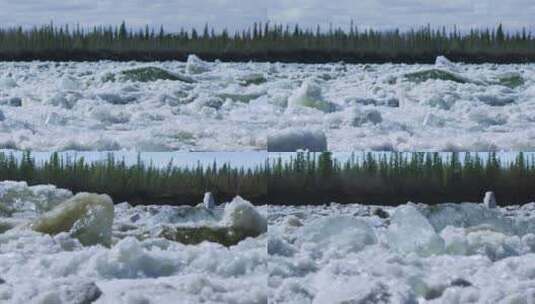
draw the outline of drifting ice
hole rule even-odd
[[[381,114],[379,111],[372,109],[368,109],[363,111],[359,110],[361,109],[355,108],[353,112],[352,126],[359,127],[363,125],[364,124],[369,123],[374,125],[379,124],[383,121]]]
[[[471,83],[473,81],[456,73],[445,70],[433,68],[434,69],[423,70],[415,72],[408,73],[403,76],[411,82],[418,83],[422,83],[431,80],[438,80],[454,82],[462,84]]]
[[[22,105],[22,99],[19,97],[11,97],[11,98],[0,100],[0,105],[4,105],[12,107],[21,107]]]
[[[377,238],[373,230],[368,223],[362,220],[346,216],[339,216],[335,217],[322,218],[307,225],[302,229],[304,242],[313,243],[316,248],[320,251],[324,251],[328,248],[336,248],[344,254],[351,252],[357,252],[361,250],[365,247],[377,243]]]
[[[189,83],[193,83],[194,81],[192,78],[182,75],[175,73],[170,72],[161,68],[155,67],[142,67],[140,68],[136,68],[134,69],[121,71],[119,76],[120,80],[125,81],[150,82],[161,80],[181,81]]]
[[[445,68],[452,71],[458,71],[457,65],[456,64],[452,62],[444,56],[439,56],[436,58],[435,65],[436,67],[441,68]]]
[[[193,54],[188,56],[186,66],[186,70],[188,74],[198,74],[203,73],[209,71],[209,68],[206,62],[202,61],[200,58]]]
[[[267,81],[266,76],[262,73],[247,73],[249,74],[244,74],[237,77],[237,81],[242,85],[245,86],[252,85],[256,85],[264,83]]]
[[[29,186],[25,183],[0,182],[0,209],[10,209],[7,213],[0,212],[0,303],[60,303],[65,304],[88,303],[175,303],[179,298],[182,303],[267,303],[266,275],[267,271],[267,254],[265,237],[254,238],[252,234],[267,230],[265,217],[247,202],[238,198],[228,205],[226,211],[222,207],[209,210],[202,207],[141,206],[132,207],[127,202],[113,206],[109,197],[92,194],[79,194],[73,197],[71,192],[50,186]],[[185,227],[180,237],[197,237],[198,243],[208,240],[225,242],[228,247],[206,242],[197,246],[189,246],[161,238],[155,234],[164,224],[173,227]],[[109,246],[81,246],[85,244],[109,244],[113,232],[113,240]],[[46,233],[31,231],[32,227]]]
[[[327,151],[327,140],[325,134],[321,131],[297,130],[289,130],[268,136],[267,144],[268,148],[268,152],[295,152],[299,150],[307,150],[311,152],[322,152]]]
[[[204,196],[203,203],[205,208],[209,209],[213,209],[215,206],[215,201],[213,196],[211,192],[206,192]]]
[[[226,225],[233,228],[243,230],[249,232],[253,237],[261,234],[267,232],[267,220],[255,208],[251,203],[238,196],[225,206],[222,222]]]
[[[427,256],[441,253],[444,248],[444,241],[438,236],[433,227],[423,215],[412,205],[406,205],[397,208],[392,217],[392,220],[387,233],[388,244],[393,248],[403,253],[409,253],[414,252],[423,256]]]
[[[483,202],[486,207],[490,209],[492,209],[496,208],[497,204],[494,192],[486,192]]]
[[[13,78],[9,77],[5,77],[7,78],[1,78],[0,81],[0,88],[6,89],[13,88],[17,87],[17,83],[16,82]]]
[[[298,106],[314,108],[323,112],[330,112],[333,110],[331,104],[324,99],[321,88],[317,83],[312,80],[308,79],[289,97],[288,102],[288,107],[291,108]]]
[[[109,196],[86,193],[79,193],[70,199],[62,203],[50,211],[44,214],[31,224],[31,228],[35,231],[54,235],[63,232],[69,232],[71,236],[76,238],[84,245],[93,245],[97,244],[110,245],[111,241],[111,231],[113,222],[114,212],[113,202]]]
[[[522,224],[515,225],[511,219],[504,217],[502,213],[497,209],[491,209],[487,208],[482,204],[475,204],[465,203],[459,204],[449,203],[436,206],[429,206],[420,210],[438,233],[448,226],[468,228],[475,227],[488,227],[495,231],[506,233],[511,233],[518,228],[521,228]]]
[[[66,91],[77,91],[81,89],[81,85],[79,81],[76,78],[68,76],[64,76],[66,77],[63,77],[59,80],[57,85],[58,89]]]
[[[51,185],[44,185],[30,186],[25,182],[3,181],[5,182],[0,182],[0,206],[0,216],[11,216],[17,213],[31,215],[37,215],[50,210],[62,202],[73,196],[71,191],[63,189],[59,189]]]
[[[187,245],[195,245],[206,241],[218,243],[225,246],[231,246],[236,245],[246,238],[259,236],[267,231],[267,221],[256,209],[252,204],[238,196],[233,201],[226,205],[221,218],[219,222],[200,226],[167,225],[158,233],[158,237],[162,237],[177,242]],[[211,195],[205,194],[205,200],[210,201]],[[193,211],[196,207],[188,209]],[[216,212],[211,209],[210,212]]]
[[[532,138],[535,126],[531,121],[534,111],[530,105],[535,93],[532,65],[479,65],[451,64],[443,58],[437,58],[437,65],[345,65],[341,65],[233,63],[211,64],[191,56],[189,62],[139,63],[102,62],[98,63],[0,63],[0,107],[6,118],[1,125],[0,147],[40,150],[106,150],[110,148],[132,150],[154,147],[160,151],[186,151],[257,150],[265,148],[266,135],[286,129],[306,128],[323,131],[327,137],[332,151],[389,149],[397,151],[434,150],[517,150],[534,149]],[[353,121],[352,110],[354,106],[377,111],[368,123],[361,124],[362,120]],[[48,127],[42,128],[47,113],[57,112],[63,119],[48,119]],[[176,134],[191,133],[190,140],[184,140]],[[108,117],[97,110],[114,113]],[[101,142],[115,142],[112,147]],[[424,119],[427,112],[435,114]]]
[[[270,219],[268,246],[270,276],[269,283],[273,303],[483,303],[508,303],[516,301],[528,304],[533,298],[532,289],[524,287],[533,284],[535,241],[535,203],[505,208],[488,209],[482,203],[416,205],[412,204],[395,207],[379,207],[393,216],[371,216],[378,206],[332,204],[328,206],[270,206]],[[304,227],[288,227],[288,221],[298,217]],[[373,233],[377,238],[377,242],[373,242]],[[516,229],[504,229],[514,225]]]

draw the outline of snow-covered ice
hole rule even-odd
[[[489,209],[480,203],[446,204],[431,206],[410,203],[397,207],[366,206],[357,204],[343,205],[334,203],[321,206],[269,206],[269,227],[268,240],[269,266],[269,303],[499,303],[533,303],[535,299],[535,203],[519,206]]]
[[[486,192],[484,198],[483,202],[486,207],[492,209],[492,208],[496,208],[497,204],[496,200],[495,195],[494,193],[489,191],[490,192]]]
[[[205,62],[191,55],[187,62],[58,62],[0,62],[0,147],[47,151],[60,150],[221,151],[266,150],[268,136],[283,130],[317,130],[326,134],[328,149],[334,151],[372,150],[422,151],[427,150],[450,151],[533,150],[535,133],[535,64],[518,65],[470,64],[453,63],[440,56],[434,65],[383,64],[379,65],[334,63],[330,64],[238,63]]]
[[[431,206],[411,203],[396,207],[333,204],[320,206],[254,206],[240,197],[209,209],[201,202],[196,206],[132,206],[125,202],[116,204],[109,210],[109,197],[74,193],[48,185],[30,186],[23,182],[0,182],[0,303],[156,303],[219,303],[485,303],[532,303],[535,296],[535,203],[518,206],[488,208],[482,203],[443,204]],[[53,228],[42,233],[32,230],[40,220]]]
[[[305,129],[304,130],[292,129],[280,131],[274,134],[269,135],[267,139],[267,148],[268,152],[289,152],[302,151],[306,150],[312,152],[323,152],[328,150],[327,145],[327,139],[325,135],[322,131]]]
[[[111,241],[114,212],[113,202],[108,195],[100,195],[89,193],[79,193],[55,207],[50,211],[41,215],[30,224],[31,229],[38,232],[55,235],[64,232],[68,232],[70,236],[77,239],[84,245],[90,245],[101,244],[109,246]]]
[[[422,255],[431,255],[441,253],[444,249],[444,240],[439,237],[429,222],[414,206],[409,205],[397,208],[392,216],[391,221],[386,234],[387,242],[392,249],[405,253],[416,253]]]
[[[216,205],[215,200],[211,192],[206,192],[203,199],[203,204],[206,209],[213,209],[215,206]]]
[[[91,194],[74,194],[68,191],[45,185],[28,187],[25,182],[0,182],[0,206],[5,207],[0,213],[0,303],[52,303],[56,304],[105,303],[231,303],[267,303],[267,213],[267,206],[254,207],[248,202],[238,197],[229,203],[225,203],[209,210],[201,205],[194,207],[150,206],[131,206],[126,202],[111,206],[108,197]],[[161,231],[185,228],[197,237],[196,231],[207,231],[225,229],[240,233],[245,232],[246,237],[229,246],[209,241],[188,245],[165,238]],[[111,238],[111,243],[91,241],[98,236],[104,239]]]

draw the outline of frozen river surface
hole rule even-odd
[[[231,202],[213,209],[202,207],[141,206],[133,207],[124,202],[114,206],[108,197],[91,194],[74,195],[69,191],[50,186],[28,186],[24,183],[0,182],[0,294],[0,303],[27,304],[59,304],[108,303],[112,304],[231,303],[267,303],[266,207],[254,207],[239,197]]]
[[[176,303],[177,299],[182,303],[329,303],[533,303],[535,296],[535,204],[493,209],[470,203],[429,206],[409,203],[395,208],[357,205],[338,205],[290,207],[265,206],[255,207],[239,197],[216,207],[131,206],[127,203],[113,204],[107,195],[79,194],[45,185],[28,187],[24,182],[0,182],[0,303]]]
[[[452,151],[529,150],[535,149],[535,65],[474,65],[456,64],[439,57],[436,65],[352,65],[339,63],[317,65],[266,63],[205,63],[192,56],[188,62],[123,63],[113,62],[83,63],[63,62],[0,63],[0,148],[51,150],[220,151],[264,150],[268,145],[268,136],[286,135],[285,140],[292,140],[292,135],[305,131],[326,136],[329,149],[334,151],[371,150],[421,151],[426,150]]]
[[[504,209],[488,209],[480,204],[465,204],[461,205],[445,204],[437,206],[428,206],[409,204],[394,208],[379,208],[359,205],[333,205],[318,207],[269,207],[269,237],[268,242],[270,303],[449,303],[535,303],[535,203]]]

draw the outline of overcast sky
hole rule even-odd
[[[501,22],[508,28],[535,27],[535,1],[531,0],[336,0],[332,1],[320,0],[60,0],[0,0],[0,24],[28,26],[52,22],[59,24],[79,24],[89,26],[100,24],[118,24],[124,19],[130,27],[138,27],[146,24],[156,27],[164,25],[169,32],[181,27],[188,28],[194,27],[201,28],[207,23],[216,28],[227,28],[233,30],[244,28],[256,21],[266,21],[289,24],[298,23],[305,26],[314,27],[318,24],[327,29],[331,25],[348,27],[352,19],[361,27],[385,28],[400,27],[404,29],[430,23],[437,26],[451,26],[455,23],[462,28],[490,26],[494,27]]]

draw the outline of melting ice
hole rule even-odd
[[[333,204],[324,206],[280,207],[270,205],[268,246],[269,260],[269,298],[272,303],[531,303],[535,300],[535,203],[522,206],[489,209],[482,204],[465,203],[430,206],[410,203],[396,208],[355,205]]]
[[[9,62],[0,63],[0,148],[46,150],[122,150],[166,151],[179,150],[225,151],[262,150],[268,146],[267,138],[313,130],[315,138],[326,137],[328,149],[334,151],[363,150],[391,150],[406,151],[441,150],[485,151],[494,150],[526,150],[534,148],[535,126],[533,116],[535,112],[534,65],[459,64],[440,57],[435,65],[383,64],[379,65],[323,64],[241,63],[204,62],[192,55],[187,62],[122,63],[105,61],[96,63],[50,62],[15,63]],[[295,147],[291,137],[285,146]]]
[[[0,303],[60,303],[65,304],[98,303],[176,303],[177,299],[182,303],[267,303],[267,255],[266,251],[267,207],[255,207],[239,196],[230,202],[207,209],[201,203],[196,207],[142,206],[133,207],[126,203],[114,205],[109,196],[85,193],[75,194],[49,185],[29,186],[24,182],[0,182]]]

